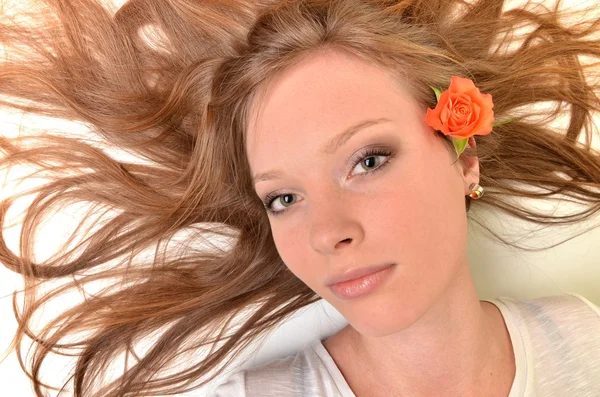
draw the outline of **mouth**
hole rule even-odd
[[[350,269],[329,278],[326,283],[327,286],[332,286],[336,284],[348,281],[357,279],[388,268],[394,265],[393,263],[386,263],[388,264],[368,266],[359,268]]]
[[[329,286],[329,288],[336,297],[342,300],[348,300],[363,297],[372,293],[391,276],[397,266],[394,265],[390,265],[380,270],[373,271],[369,269],[369,273],[360,277],[336,283]]]

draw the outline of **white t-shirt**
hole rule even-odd
[[[505,320],[513,345],[516,362],[516,375],[508,397],[600,397],[600,309],[581,295],[572,293],[526,300],[518,300],[507,297],[488,300],[499,308]],[[316,340],[295,355],[273,360],[259,367],[233,373],[226,382],[218,386],[213,397],[356,397],[321,341]]]

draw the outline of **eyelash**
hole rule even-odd
[[[360,177],[370,176],[384,168],[389,162],[394,153],[390,150],[381,148],[368,148],[356,156],[359,158],[351,163],[353,163],[351,169],[353,169],[361,162],[367,158],[377,156],[388,156],[388,159],[381,164],[376,168],[370,171],[363,173],[357,175]],[[272,193],[266,196],[263,203],[268,214],[275,216],[280,215],[288,211],[292,207],[278,211],[271,210],[271,206],[274,201],[280,197],[289,194],[287,193],[280,194]]]

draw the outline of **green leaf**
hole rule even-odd
[[[435,87],[431,86],[428,86],[435,92],[436,98],[436,100],[439,102],[440,97],[442,93],[443,92],[439,89]]]
[[[496,126],[508,123],[518,119],[518,117],[513,117],[498,123],[492,123],[493,128],[495,126]]]
[[[460,156],[460,155],[464,150],[468,142],[468,138],[460,139],[454,139],[453,137],[453,143],[458,155]]]

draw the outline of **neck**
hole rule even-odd
[[[408,327],[397,333],[380,337],[372,337],[361,335],[350,326],[343,329],[346,349],[355,361],[351,368],[344,364],[350,357],[340,358],[341,364],[349,372],[346,378],[357,396],[392,395],[429,396],[438,395],[441,389],[446,396],[472,396],[479,395],[507,397],[514,378],[514,355],[511,342],[501,314],[495,306],[486,302],[480,302],[470,277],[458,275],[455,283],[419,318]],[[378,394],[374,394],[373,388],[379,389]]]

